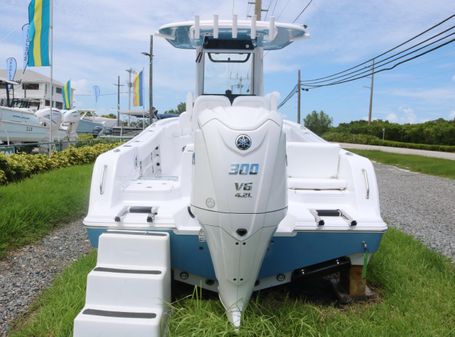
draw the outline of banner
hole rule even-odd
[[[133,102],[133,106],[143,106],[143,71],[140,71],[135,77],[133,83],[134,97]]]
[[[13,81],[16,73],[17,67],[17,62],[15,58],[14,57],[10,57],[6,60],[6,64],[7,74],[8,80]]]
[[[62,91],[64,106],[64,108],[68,110],[71,109],[71,84],[69,80],[64,86]]]
[[[50,66],[50,51],[49,47],[50,25],[50,0],[31,0],[28,8],[29,20],[28,40],[29,40],[27,65],[35,67]]]
[[[24,43],[23,63],[22,68],[23,66],[23,73],[25,73],[28,63],[28,54],[30,41],[29,38],[29,24],[27,23],[22,26],[22,32]]]

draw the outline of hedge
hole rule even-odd
[[[42,154],[27,154],[23,153],[8,155],[0,154],[0,185],[5,185],[9,183],[21,180],[34,174],[58,168],[61,168],[76,165],[93,163],[100,154],[118,146],[120,143],[102,143],[97,145],[78,147],[70,147],[60,152],[55,152],[50,156]]]
[[[328,131],[322,136],[325,140],[333,142],[340,142],[360,144],[377,145],[383,146],[398,147],[416,149],[427,150],[432,151],[455,152],[455,146],[447,145],[420,144],[385,140],[383,140],[375,136],[363,134],[353,134],[341,132]]]
[[[455,119],[449,121],[440,118],[435,120],[414,124],[404,124],[392,123],[387,121],[375,120],[368,124],[368,122],[363,120],[359,121],[352,121],[348,123],[341,123],[336,127],[328,131],[352,134],[359,134],[375,136],[381,139],[384,135],[386,140],[400,142],[419,144],[444,145],[455,146]]]

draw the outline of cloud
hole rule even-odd
[[[401,116],[401,121],[404,123],[416,123],[416,114],[415,114],[413,109],[408,107],[401,107],[400,110],[403,114],[402,118]]]
[[[397,123],[398,121],[398,116],[394,113],[390,113],[386,115],[385,120],[389,120],[387,121],[392,122]]]
[[[412,124],[418,122],[416,114],[412,108],[408,107],[399,107],[398,110],[398,114],[393,112],[387,114],[384,119],[389,121],[390,122],[403,124],[408,123]]]
[[[201,20],[218,13],[222,19],[232,16],[232,2],[205,0],[196,1],[104,0],[81,0],[75,1],[55,0],[55,58],[54,77],[63,82],[70,78],[80,93],[93,85],[99,84],[103,93],[115,92],[114,84],[119,74],[123,84],[126,78],[125,69],[131,67],[148,71],[148,59],[139,53],[148,49],[150,35],[165,23],[191,19],[196,14],[201,14]],[[294,43],[283,51],[271,52],[265,58],[265,70],[267,79],[279,75],[287,91],[295,79],[295,70],[301,68],[306,79],[311,75],[322,76],[335,72],[372,56],[399,43],[455,11],[455,3],[446,0],[420,1],[410,0],[362,1],[342,0],[317,0],[310,5],[297,22],[309,24],[310,39]],[[154,80],[156,104],[161,110],[174,106],[185,97],[186,92],[193,89],[195,72],[194,61],[194,52],[178,50],[159,38],[155,38]],[[21,65],[23,46],[20,28],[27,19],[27,0],[3,0],[0,24],[0,62],[9,56],[15,56]],[[418,100],[453,102],[455,95],[453,87],[425,89],[400,89],[391,95]],[[278,1],[275,14],[277,21],[292,22],[305,4],[300,0]],[[99,102],[99,107],[107,110],[116,105],[116,98],[107,96]],[[245,17],[247,6],[246,2],[234,1],[235,9],[240,19]],[[274,83],[273,91],[279,88],[280,83]],[[48,74],[48,69],[38,69],[38,71]],[[409,103],[398,102],[396,106]],[[146,89],[149,81],[145,77]],[[450,112],[453,107],[443,110]]]
[[[71,86],[79,93],[85,93],[85,94],[90,92],[89,81],[86,79],[79,79],[77,80],[71,80]]]
[[[379,53],[413,36],[428,26],[439,21],[449,13],[455,11],[455,3],[449,3],[445,0],[437,0],[431,2],[407,0],[390,0],[382,2],[373,1],[329,0],[321,0],[312,3],[299,21],[308,24],[312,38],[307,42],[302,43],[308,48],[302,47],[300,52],[305,55],[318,54],[323,55],[330,61],[343,64],[356,62]],[[292,0],[288,8],[297,9],[303,7],[302,0]],[[287,11],[286,20],[292,20],[296,15],[296,11]],[[409,8],[412,8],[412,15],[409,15]]]
[[[421,88],[411,89],[402,88],[385,90],[385,92],[391,95],[410,98],[418,99],[428,101],[455,100],[455,89],[452,85],[452,87],[444,87],[425,89]]]
[[[454,119],[455,121],[455,110],[452,111],[448,113],[450,114],[448,116],[450,120]]]

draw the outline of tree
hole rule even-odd
[[[186,111],[186,103],[184,102],[182,102],[178,104],[176,109],[174,109],[168,110],[163,113],[167,114],[175,114],[179,115],[183,112]]]
[[[321,135],[330,129],[332,125],[333,119],[328,115],[322,111],[319,112],[319,113],[313,110],[313,111],[304,118],[304,126],[312,131],[318,135]]]

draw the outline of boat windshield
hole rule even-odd
[[[222,95],[230,96],[233,95],[252,95],[252,75],[251,77],[253,55],[250,53],[239,53],[237,52],[229,53],[205,52],[204,87],[203,94]]]

